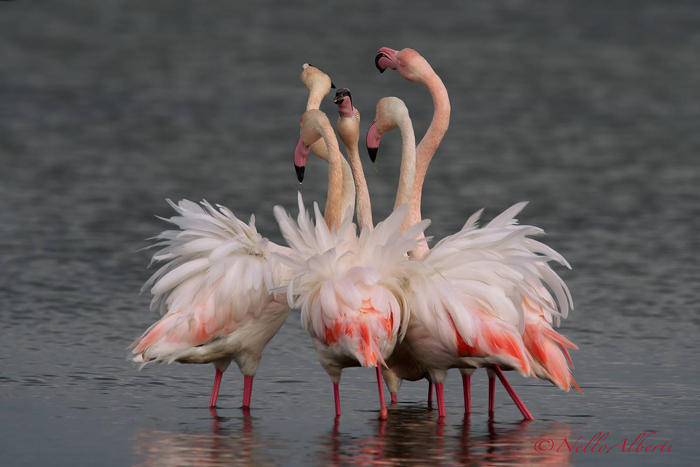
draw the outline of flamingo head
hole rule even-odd
[[[341,88],[336,91],[334,102],[337,106],[338,104],[339,115],[344,118],[351,118],[355,116],[356,110],[353,105],[351,93],[348,88]]]
[[[412,49],[408,48],[398,51],[383,46],[377,53],[375,57],[375,64],[378,70],[382,73],[388,68],[396,70],[406,79],[411,81],[418,82],[422,81],[428,70],[432,70],[428,63],[419,53]]]
[[[334,101],[338,106],[340,118],[338,119],[337,126],[338,135],[346,147],[356,147],[359,141],[360,129],[360,113],[353,105],[351,94],[349,88],[342,88],[337,90]]]
[[[369,128],[366,139],[368,152],[372,162],[376,161],[377,154],[380,141],[384,134],[398,127],[399,121],[403,118],[408,118],[408,111],[403,101],[395,97],[385,97],[380,100],[376,107],[376,117]]]
[[[330,91],[330,89],[335,89],[335,86],[328,75],[323,72],[309,63],[304,63],[302,66],[301,81],[310,92],[315,88],[317,88],[322,92],[325,97]]]
[[[302,137],[300,137],[294,153],[294,164],[297,176],[299,183],[302,183],[304,176],[306,163],[310,149],[310,147],[305,144]]]

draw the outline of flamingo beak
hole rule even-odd
[[[386,47],[382,47],[377,53],[375,57],[375,65],[381,74],[388,68],[396,70],[398,62],[397,59],[397,51]]]
[[[300,137],[297,145],[295,149],[294,158],[294,164],[296,173],[299,183],[302,183],[304,178],[305,168],[306,163],[308,156],[310,148],[304,144],[303,138]]]
[[[380,141],[383,135],[379,131],[377,125],[377,120],[375,119],[370,126],[367,135],[366,140],[367,150],[370,158],[373,163],[377,160],[376,159]]]

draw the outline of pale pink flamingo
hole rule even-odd
[[[399,127],[401,135],[401,173],[394,208],[411,202],[415,175],[416,157],[415,135],[408,111],[403,101],[395,97],[385,97],[379,101],[376,107],[376,116],[370,127],[367,136],[367,147],[371,160],[375,162],[380,139],[387,132]],[[415,358],[410,347],[406,341],[401,341],[395,348],[391,356],[387,361],[387,367],[382,368],[382,374],[389,390],[392,403],[397,403],[398,393],[403,380],[416,381],[423,379],[428,379],[428,373],[425,369]],[[429,383],[428,397],[430,406],[432,402],[432,383]],[[403,230],[407,227],[408,219],[404,219]]]
[[[273,293],[273,289],[286,285],[293,271],[279,259],[292,253],[290,249],[270,242],[256,231],[254,215],[248,224],[241,221],[227,208],[202,201],[200,205],[184,199],[177,204],[167,200],[178,215],[166,220],[179,228],[160,233],[154,246],[164,246],[153,257],[152,262],[167,262],[142,287],[152,293],[151,309],[165,315],[133,343],[133,361],[142,365],[150,363],[212,363],[217,369],[209,406],[215,408],[223,373],[233,360],[244,375],[243,408],[250,407],[253,380],[266,345],[282,326],[290,311],[285,295]]]
[[[358,148],[359,137],[360,115],[359,111],[354,107],[350,90],[346,88],[337,89],[334,101],[338,106],[339,114],[337,126],[339,136],[345,147],[349,158],[356,186],[358,223],[360,228],[373,225],[370,198]],[[400,384],[402,378],[413,381],[427,377],[427,372],[413,359],[407,358],[411,352],[409,347],[404,342],[398,341],[386,365],[381,367],[382,375],[389,389],[392,403],[396,403],[398,390],[396,383]],[[398,123],[396,119],[387,118],[385,131],[402,124],[402,146],[405,155],[402,167],[415,167],[415,140],[412,127],[408,120],[409,128],[404,128],[405,119]],[[408,205],[411,198],[413,179],[412,173],[409,169],[401,175],[394,210],[404,204]],[[398,366],[401,372],[401,380],[393,376]],[[389,108],[394,103],[391,99],[401,102],[395,98],[386,98]],[[405,217],[400,231],[405,231],[407,226]],[[395,115],[392,111],[388,110],[386,115]],[[412,152],[414,159],[409,159]]]
[[[567,316],[569,306],[573,306],[569,292],[564,283],[545,262],[553,260],[569,267],[563,257],[541,243],[526,237],[542,233],[540,229],[527,226],[517,226],[514,217],[526,204],[520,203],[503,213],[482,229],[475,228],[479,213],[472,217],[460,232],[441,241],[430,255],[425,256],[427,248],[422,242],[413,254],[427,265],[434,267],[441,277],[447,279],[465,306],[472,313],[470,327],[461,328],[454,309],[448,313],[457,348],[448,350],[471,358],[461,358],[462,362],[453,361],[450,367],[458,367],[463,375],[465,412],[470,413],[470,377],[475,368],[489,367],[489,412],[493,413],[494,373],[501,381],[526,419],[533,418],[503,375],[500,367],[517,370],[527,376],[535,374],[568,391],[572,384],[576,386],[567,363],[570,359],[564,347],[575,348],[573,344],[551,328],[552,320]],[[425,84],[434,99],[435,111],[429,130],[417,148],[417,163],[411,207],[409,214],[409,224],[420,220],[420,200],[427,167],[449,125],[450,103],[444,84],[426,61],[413,49],[398,51],[383,47],[377,54],[374,62],[381,73],[387,68],[396,69],[407,79]],[[421,346],[418,341],[430,339],[430,333],[411,322],[407,339],[414,349]],[[492,301],[497,296],[481,297],[474,283],[485,283],[500,291],[507,300]],[[444,379],[444,374],[429,370],[432,380],[436,381],[440,414],[445,416],[441,394],[442,384],[434,379]],[[435,316],[425,316],[430,303],[421,303],[422,309],[411,307],[412,315],[421,315],[428,322],[435,321]],[[372,135],[371,128],[368,140],[376,149],[370,149],[370,156],[374,158],[381,134]],[[426,367],[433,356],[416,355]],[[432,345],[422,342],[428,353],[439,354]],[[512,275],[509,281],[503,280],[507,275],[502,269],[505,265]],[[438,326],[433,331],[443,338],[445,330]],[[502,259],[501,264],[488,257],[497,253]],[[556,302],[545,285],[555,292]],[[465,339],[464,334],[472,332],[472,339]],[[440,312],[440,308],[433,305],[434,311]],[[486,331],[480,340],[478,333]],[[483,348],[474,346],[480,341]],[[496,353],[489,353],[489,345]],[[460,258],[461,263],[455,263],[455,258]],[[491,299],[490,306],[484,306]]]
[[[416,247],[416,239],[428,223],[421,222],[402,234],[400,228],[408,207],[404,206],[374,228],[370,225],[364,225],[358,237],[349,209],[340,219],[339,201],[340,191],[332,191],[324,222],[315,204],[316,222],[315,227],[304,208],[300,195],[299,208],[300,212],[296,222],[280,207],[275,207],[275,214],[285,239],[293,251],[284,261],[294,269],[294,275],[290,281],[288,295],[290,302],[302,309],[302,325],[310,334],[320,362],[331,378],[333,384],[336,416],[340,416],[339,381],[343,368],[359,366],[376,368],[380,405],[380,419],[387,419],[379,366],[392,352],[397,340],[403,336],[407,320],[405,299],[401,278],[410,273],[406,253]],[[333,130],[325,114],[317,110],[309,110],[302,117],[301,139],[296,152],[307,150],[311,144],[322,138],[328,150],[330,166],[335,178],[340,176],[339,163],[341,156]],[[365,222],[369,206],[358,205],[358,218]],[[357,185],[358,199],[362,198],[367,186]]]

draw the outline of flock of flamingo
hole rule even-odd
[[[310,93],[293,159],[298,178],[301,183],[309,151],[329,163],[327,199],[323,216],[314,202],[315,223],[298,195],[299,213],[295,219],[279,205],[273,211],[287,246],[273,244],[257,232],[253,215],[248,225],[223,206],[182,200],[177,204],[167,200],[178,215],[167,220],[178,228],[160,233],[152,263],[165,263],[142,287],[153,295],[151,307],[164,315],[133,343],[132,360],[142,366],[152,362],[212,363],[217,371],[209,405],[215,408],[223,373],[234,360],[244,376],[243,408],[250,408],[253,380],[266,345],[280,329],[293,308],[301,308],[301,324],[310,335],[319,360],[333,384],[336,417],[341,415],[339,385],[342,369],[361,366],[376,369],[381,419],[387,419],[382,376],[395,404],[403,381],[429,380],[428,403],[432,407],[433,385],[440,418],[445,416],[443,385],[448,369],[458,368],[463,379],[465,414],[471,413],[470,377],[478,368],[485,368],[489,379],[489,415],[493,416],[495,381],[497,376],[526,420],[534,418],[502,373],[510,369],[524,376],[545,379],[567,392],[572,386],[581,391],[570,373],[573,366],[567,349],[578,348],[554,329],[574,306],[566,284],[550,266],[551,261],[570,267],[560,254],[536,239],[544,232],[535,226],[519,225],[515,217],[527,203],[516,204],[479,228],[480,211],[469,217],[462,229],[429,248],[424,233],[430,221],[421,219],[421,197],[427,168],[449,126],[450,102],[443,82],[422,55],[409,48],[398,51],[383,47],[374,59],[378,71],[397,70],[405,79],[426,85],[434,102],[433,120],[418,146],[405,103],[396,97],[381,98],[367,136],[367,149],[373,162],[384,134],[398,127],[401,134],[401,172],[393,213],[374,226],[369,193],[358,150],[360,117],[348,88],[338,89],[334,101],[339,111],[337,130],[350,162],[343,157],[329,118],[318,107],[334,85],[324,72],[305,63],[300,78]],[[355,206],[359,231],[353,221]]]

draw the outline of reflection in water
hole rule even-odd
[[[176,433],[160,430],[142,430],[137,433],[134,451],[137,465],[149,466],[160,465],[228,465],[235,463],[257,465],[274,463],[269,452],[269,443],[263,442],[253,429],[253,420],[248,409],[242,409],[242,426],[221,427],[222,422],[231,425],[238,417],[219,417],[215,409],[210,409],[212,420],[210,433]]]
[[[438,422],[436,412],[428,410],[422,405],[393,406],[388,421],[368,419],[366,424],[373,427],[374,434],[366,436],[353,435],[351,430],[341,431],[342,419],[335,418],[327,435],[323,436],[312,446],[305,447],[313,463],[336,466],[347,465],[393,465],[408,462],[420,465],[434,463],[442,465],[465,464],[492,465],[513,464],[570,465],[570,454],[566,449],[541,453],[534,448],[540,440],[554,440],[571,439],[571,429],[568,423],[542,421],[509,423],[486,420],[476,415],[454,424]],[[210,432],[176,433],[160,430],[142,430],[137,434],[134,450],[137,465],[202,465],[207,466],[228,464],[263,465],[280,464],[280,459],[274,457],[276,449],[281,447],[283,441],[255,430],[249,411],[241,409],[242,417],[221,417],[211,408],[212,418]]]
[[[545,439],[559,440],[570,437],[571,431],[568,424],[539,422],[498,423],[492,420],[475,422],[467,418],[459,425],[448,425],[438,422],[435,414],[420,407],[402,406],[391,411],[388,421],[367,421],[376,424],[376,435],[360,437],[341,432],[339,420],[335,420],[330,434],[320,439],[321,448],[316,454],[321,465],[392,465],[409,461],[418,465],[431,463],[446,464],[471,464],[488,465],[521,463],[543,465],[570,465],[570,453],[566,450],[541,453],[534,448],[537,441]]]

